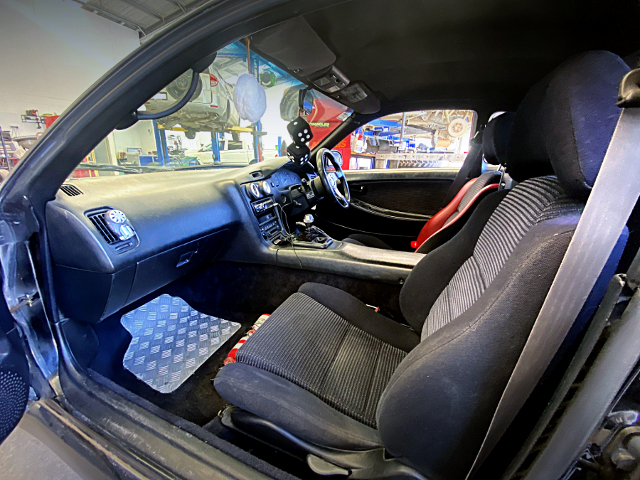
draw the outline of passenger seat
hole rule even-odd
[[[588,52],[568,60],[530,90],[519,106],[509,153],[508,171],[518,183],[513,189],[488,195],[455,238],[422,259],[413,269],[400,290],[399,303],[405,325],[379,314],[348,292],[326,285],[307,283],[282,303],[238,351],[237,361],[220,369],[213,383],[218,393],[235,407],[226,410],[221,423],[276,446],[289,445],[292,452],[307,452],[307,463],[317,472],[340,472],[353,478],[423,478],[447,480],[464,479],[475,461],[496,410],[571,241],[621,113],[616,104],[619,82],[630,69],[620,57],[605,51]],[[608,279],[613,276],[628,235],[626,228],[574,325],[577,334],[602,297]],[[514,447],[524,440],[516,437]]]

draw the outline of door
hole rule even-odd
[[[351,137],[352,150],[349,168],[345,173],[351,191],[352,203],[347,210],[334,203],[322,202],[316,208],[317,224],[334,238],[342,239],[353,233],[363,233],[376,236],[397,250],[411,250],[411,242],[415,240],[423,225],[444,206],[445,199],[454,180],[468,153],[471,139],[475,131],[476,113],[469,110],[427,110],[401,113],[382,117],[356,130]]]
[[[29,384],[27,359],[24,350],[23,343],[12,316],[7,307],[4,297],[0,295],[0,343],[0,444],[12,432],[24,414],[28,398]]]

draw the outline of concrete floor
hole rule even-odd
[[[80,476],[69,467],[55,454],[39,440],[27,432],[19,425],[11,434],[0,447],[0,477],[15,480],[81,480]]]

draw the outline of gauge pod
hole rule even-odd
[[[262,192],[266,195],[270,195],[271,193],[271,187],[267,181],[265,180],[266,181],[262,181],[260,185]]]
[[[261,197],[261,191],[260,187],[258,183],[254,182],[249,185],[248,188],[250,195],[255,199],[257,199]]]

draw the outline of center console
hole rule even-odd
[[[273,255],[272,261],[279,265],[292,268],[302,269],[392,284],[402,284],[413,268],[424,256],[423,254],[378,249],[331,239],[325,232],[314,226],[312,215],[305,215],[303,221],[293,224],[290,218],[286,216],[285,209],[297,217],[304,212],[308,212],[311,205],[306,201],[305,186],[293,183],[286,191],[268,189],[272,182],[278,187],[277,181],[269,180],[269,184],[265,186],[266,181],[243,184],[243,192],[255,220],[255,226],[266,249],[255,255]]]
[[[271,242],[283,235],[284,229],[281,217],[281,213],[277,210],[279,206],[276,203],[272,195],[267,197],[255,200],[251,202],[252,210],[257,220],[260,234],[265,241]]]
[[[294,225],[289,222],[281,204],[289,205],[293,210],[302,212],[309,208],[309,201],[314,195],[310,185],[306,181],[301,185],[295,185],[290,189],[288,198],[277,192],[273,193],[268,182],[255,182],[245,185],[245,193],[248,197],[252,212],[256,219],[260,235],[265,243],[280,246],[291,244],[295,247],[323,249],[333,244],[333,239],[320,229],[312,225],[313,219],[312,215],[305,215],[305,222],[298,222]]]

